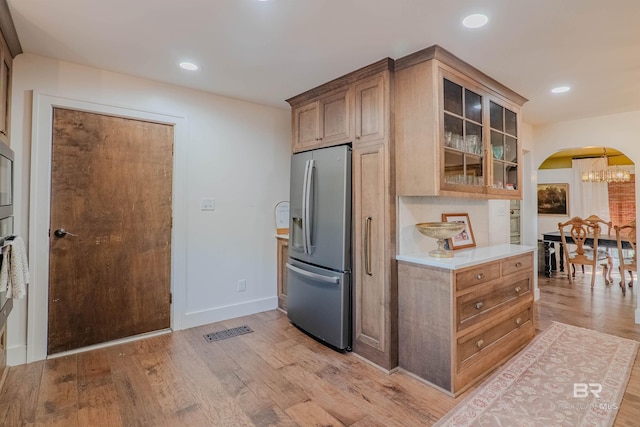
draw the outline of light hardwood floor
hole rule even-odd
[[[290,325],[285,315],[277,310],[111,347],[11,368],[0,398],[0,425],[9,427],[42,425],[77,426],[240,426],[244,425],[399,426],[430,426],[468,393],[454,399],[402,373],[388,375],[351,354],[339,354],[319,344]],[[564,277],[538,278],[542,296],[537,306],[538,328],[542,330],[555,320],[640,341],[640,325],[633,324],[634,292],[628,292],[624,298],[617,284],[606,288],[599,276],[594,291],[589,288],[589,275],[579,274],[573,286]],[[618,426],[637,426],[640,418],[640,357],[638,357],[616,421]],[[206,343],[202,334],[246,324],[256,332],[212,343]]]

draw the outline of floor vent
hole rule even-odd
[[[203,335],[208,342],[216,341],[236,336],[253,332],[254,331],[246,325],[242,326],[225,330]]]

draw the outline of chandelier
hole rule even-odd
[[[617,165],[616,167],[603,169],[587,171],[582,173],[582,182],[603,182],[607,183],[614,182],[629,182],[631,178],[631,173],[627,170],[619,169]],[[606,153],[606,148],[603,148],[603,157],[608,165],[608,159]]]

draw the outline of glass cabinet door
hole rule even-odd
[[[518,178],[518,151],[517,118],[516,113],[493,102],[490,102],[490,136],[491,152],[493,160],[492,168],[493,172],[492,188],[511,190],[517,190],[519,185]]]
[[[444,175],[443,179],[445,184],[461,184],[482,187],[485,182],[485,176],[483,164],[483,148],[482,121],[483,111],[482,96],[455,83],[445,78],[443,84],[444,118]]]

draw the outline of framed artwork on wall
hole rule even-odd
[[[475,240],[468,213],[442,213],[442,220],[445,222],[465,223],[466,228],[457,235],[449,239],[447,239],[449,248],[454,250],[473,247],[477,246]]]
[[[545,184],[537,184],[537,195],[538,215],[559,216],[569,216],[569,183],[547,183]]]

